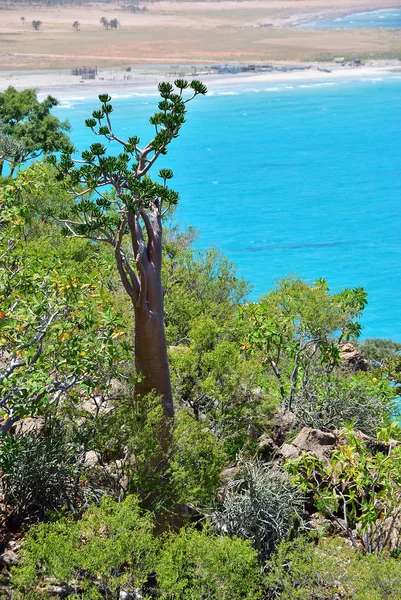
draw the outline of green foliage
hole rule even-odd
[[[14,572],[13,585],[24,594],[37,590],[38,598],[48,596],[45,587],[41,593],[37,587],[45,582],[64,582],[71,598],[75,597],[93,599],[116,598],[121,588],[128,592],[132,592],[144,584],[153,567],[158,544],[153,536],[153,522],[150,514],[141,510],[136,496],[130,496],[119,505],[105,496],[98,507],[93,506],[86,512],[81,520],[75,522],[69,519],[63,519],[54,523],[42,524],[32,527],[24,542],[22,562]]]
[[[44,227],[37,209],[41,199],[52,193],[55,183],[47,179],[48,172],[35,167],[21,174],[14,182],[3,185],[0,191],[0,216],[3,226],[3,234],[0,243],[2,259],[0,266],[0,349],[2,360],[0,372],[1,414],[6,421],[2,426],[2,431],[8,431],[13,424],[24,416],[42,414],[52,405],[56,406],[68,397],[71,402],[82,402],[85,396],[100,395],[110,388],[112,378],[128,357],[130,346],[123,338],[126,328],[121,315],[115,308],[113,295],[107,283],[111,277],[109,264],[87,244],[83,247],[82,240],[61,243],[60,238],[54,229]],[[99,282],[99,274],[104,276],[104,282]]]
[[[151,506],[156,515],[166,511],[171,511],[176,504],[188,504],[203,505],[212,500],[219,486],[219,475],[225,463],[225,455],[222,444],[218,442],[207,424],[196,421],[184,410],[178,410],[172,433],[172,453],[169,460],[168,485],[162,485],[162,475],[155,467],[160,456],[158,429],[161,421],[161,409],[159,399],[155,396],[137,398],[129,393],[120,394],[116,402],[110,405],[111,410],[98,415],[95,420],[86,416],[80,423],[73,437],[80,439],[87,449],[96,451],[103,465],[111,461],[118,461],[120,472],[127,482],[125,490],[119,489],[112,478],[106,481],[107,470],[102,470],[100,465],[86,475],[93,487],[100,478],[103,486],[118,497],[128,491],[136,494],[144,505]]]
[[[349,539],[355,548],[362,547],[366,553],[380,552],[387,549],[398,550],[401,541],[398,517],[401,507],[401,473],[400,468],[401,448],[398,444],[395,448],[390,440],[386,443],[384,434],[377,447],[369,448],[366,441],[351,431],[345,432],[341,445],[333,452],[329,462],[325,465],[318,459],[310,455],[304,455],[295,461],[286,464],[287,471],[293,475],[295,484],[300,486],[304,491],[312,494],[317,509],[332,520]]]
[[[383,555],[371,555],[354,559],[350,571],[348,587],[352,590],[352,600],[399,600],[401,597],[401,562],[399,558],[398,559],[385,554]]]
[[[230,321],[220,326],[217,320],[205,315],[193,320],[188,336],[189,347],[184,346],[175,348],[170,351],[170,359],[173,387],[177,399],[186,407],[190,408],[196,418],[206,420],[219,440],[223,442],[227,453],[233,458],[249,440],[255,438],[262,431],[275,409],[275,404],[263,391],[260,385],[264,383],[259,364],[254,359],[243,356],[240,351],[237,332]]]
[[[133,394],[132,386],[128,385],[120,390],[114,399],[107,403],[107,410],[102,410],[95,416],[82,410],[76,409],[65,417],[69,421],[73,437],[80,440],[86,451],[95,451],[99,458],[99,464],[87,470],[86,477],[90,487],[100,487],[116,498],[124,497],[129,492],[136,494],[144,506],[151,507],[157,516],[170,510],[175,501],[169,482],[163,481],[163,474],[156,468],[161,455],[159,430],[162,422],[162,409],[159,398],[154,395],[139,398]],[[80,418],[78,424],[75,420],[78,414]]]
[[[16,164],[36,158],[40,155],[61,150],[64,145],[70,142],[66,133],[70,128],[68,121],[61,121],[51,113],[51,109],[58,104],[57,100],[50,95],[40,103],[37,98],[37,90],[29,88],[19,92],[10,85],[4,92],[0,93],[0,134],[12,140],[17,144],[12,151],[0,156],[0,175],[3,167],[4,160],[10,160],[11,171],[13,171]],[[39,20],[32,23],[41,23]]]
[[[302,520],[303,498],[302,492],[293,485],[289,477],[277,466],[264,464],[257,461],[244,461],[236,482],[231,484],[222,494],[221,506],[211,514],[211,518],[218,531],[224,532],[230,535],[236,535],[249,540],[257,551],[261,559],[265,560],[284,536],[288,535],[296,520],[299,525]]]
[[[342,540],[337,538],[322,540],[317,546],[313,541],[299,536],[294,542],[282,541],[275,553],[268,564],[265,582],[267,589],[266,600],[334,600],[334,598],[351,600],[351,596],[345,593],[344,584],[347,578],[348,563],[352,560],[354,553],[350,547]]]
[[[120,590],[130,593],[141,590],[152,572],[157,583],[152,590],[152,597],[168,600],[246,600],[255,600],[261,597],[260,576],[256,553],[247,542],[237,538],[217,537],[208,530],[199,531],[184,527],[179,533],[165,536],[162,546],[153,535],[153,521],[150,514],[141,510],[136,496],[128,496],[120,505],[109,498],[103,498],[99,506],[90,508],[79,521],[62,519],[54,523],[42,524],[32,527],[25,539],[21,562],[13,573],[13,587],[25,596],[35,591],[38,598],[47,598],[46,587],[53,582],[61,582],[66,585],[70,598],[118,598]]]
[[[82,500],[82,490],[79,485],[79,475],[82,461],[82,457],[75,444],[67,440],[62,427],[56,423],[46,427],[41,433],[20,434],[4,438],[1,443],[0,450],[1,484],[3,501],[8,510],[8,516],[19,521],[30,522],[43,519],[52,511],[56,511],[65,507],[71,510],[77,510]]]
[[[193,419],[184,409],[177,414],[174,430],[173,454],[170,466],[172,484],[176,490],[174,495],[179,503],[194,504],[205,504],[213,499],[219,486],[220,473],[224,465],[225,455],[222,445],[218,442],[206,423],[201,423]]]
[[[243,350],[250,353],[257,351],[261,353],[261,360],[277,378],[283,403],[291,411],[299,385],[306,386],[312,361],[325,368],[327,376],[331,373],[332,369],[339,364],[340,354],[338,345],[339,341],[360,336],[360,327],[357,320],[366,304],[366,294],[362,288],[346,289],[337,294],[330,294],[326,280],[319,280],[310,285],[298,279],[288,278],[280,281],[278,287],[266,296],[258,303],[253,303],[243,307],[241,314],[248,327],[248,331],[243,344]]]
[[[167,343],[173,345],[187,345],[192,322],[202,316],[211,318],[216,325],[233,328],[236,321],[237,305],[243,301],[249,291],[249,286],[244,280],[237,277],[234,265],[213,248],[201,253],[194,250],[191,246],[196,234],[192,229],[182,233],[172,228],[165,236],[164,251],[164,259],[162,279],[164,294],[166,318],[165,316]]]
[[[301,537],[291,542],[282,542],[269,562],[265,583],[267,590],[266,600],[391,600],[398,600],[401,596],[401,561],[386,554],[366,556],[354,551],[343,539],[335,538],[316,540]]]
[[[370,361],[377,364],[381,364],[387,360],[395,358],[401,351],[401,344],[390,339],[372,338],[368,338],[358,342],[358,348],[365,358]]]
[[[248,542],[237,538],[219,537],[212,535],[205,529],[201,531],[190,529],[182,529],[179,534],[168,537],[157,559],[156,573],[159,590],[158,597],[164,600],[256,600],[262,597],[259,581],[259,571],[256,552],[252,549]]]

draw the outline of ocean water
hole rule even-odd
[[[162,164],[175,170],[174,187],[182,195],[174,219],[181,227],[192,225],[199,230],[198,244],[202,247],[217,246],[236,264],[239,273],[253,284],[251,300],[269,291],[277,280],[289,274],[297,275],[311,282],[325,276],[334,291],[351,286],[363,286],[369,294],[369,303],[362,321],[364,337],[390,337],[401,340],[401,78],[379,80],[291,84],[262,84],[251,89],[246,86],[196,99],[189,107],[187,122]],[[113,117],[116,132],[123,136],[139,134],[144,143],[153,133],[147,119],[157,104],[157,94],[115,98]],[[84,121],[97,106],[96,99],[72,98],[62,102],[56,113],[62,118],[68,117],[72,125],[72,139],[80,150],[97,140],[84,125]]]
[[[324,20],[319,20],[300,25],[300,27],[307,28],[325,29],[348,28],[401,28],[401,9],[397,8],[373,11],[354,13],[341,17]]]

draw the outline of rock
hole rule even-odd
[[[287,460],[292,460],[298,458],[301,454],[301,450],[294,445],[292,444],[282,444],[284,445],[280,448],[279,453],[281,457]]]
[[[66,598],[69,594],[68,587],[64,585],[51,585],[47,587],[47,591],[52,595],[57,596],[62,598]]]
[[[284,444],[280,450],[280,454],[283,458],[290,459],[299,457],[303,451],[304,452],[313,455],[326,462],[329,459],[332,452],[336,446],[337,440],[334,434],[315,429],[304,427],[299,433],[292,444]]]
[[[264,434],[258,439],[257,453],[260,457],[266,460],[272,458],[276,454],[278,450],[277,446],[271,438]]]
[[[279,410],[280,418],[280,420],[279,420],[281,428],[286,429],[284,430],[289,430],[295,427],[297,423],[297,418],[295,414],[289,411],[285,410]]]
[[[34,434],[39,434],[44,427],[45,419],[42,415],[37,417],[28,417],[17,422],[15,426],[15,433],[19,435]]]
[[[93,467],[98,465],[99,463],[99,458],[98,454],[94,451],[89,451],[85,453],[84,465],[87,467]]]
[[[239,466],[235,465],[235,466],[228,467],[223,470],[220,474],[220,478],[223,485],[226,486],[229,482],[237,480],[239,476],[241,470]]]
[[[0,556],[0,564],[6,565],[7,566],[11,566],[15,565],[19,562],[19,558],[17,554],[11,550],[7,550],[2,554]]]
[[[354,371],[367,371],[371,369],[371,365],[362,355],[354,345],[350,343],[340,344],[340,357],[344,365],[348,368]]]

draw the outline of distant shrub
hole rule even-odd
[[[374,364],[382,364],[385,360],[395,358],[393,357],[401,352],[401,344],[390,339],[372,338],[368,338],[357,342],[357,345],[360,351],[366,359],[370,361]]]
[[[179,534],[171,536],[166,541],[157,561],[156,568],[158,587],[158,597],[164,600],[256,600],[262,597],[260,583],[260,572],[257,561],[257,555],[248,542],[238,538],[218,537],[205,530],[182,529]]]

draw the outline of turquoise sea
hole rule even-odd
[[[175,171],[174,186],[182,196],[174,219],[183,227],[191,225],[199,229],[199,246],[217,245],[236,265],[239,273],[253,284],[252,300],[268,291],[277,279],[292,273],[310,281],[324,276],[335,291],[350,286],[364,286],[369,294],[369,303],[363,319],[365,337],[381,336],[401,340],[401,78],[318,83],[242,85],[229,91],[213,92],[190,105],[186,124],[179,139],[175,140],[164,163]],[[157,102],[156,95],[139,95],[115,98],[113,115],[116,132],[126,136],[139,133],[144,142],[153,132],[146,122]],[[62,101],[57,110],[58,116],[71,119],[73,143],[81,150],[93,141],[91,132],[84,127],[84,120],[97,105],[95,99],[74,98]]]
[[[372,11],[354,13],[337,18],[315,21],[300,25],[299,27],[324,29],[347,28],[401,28],[401,8],[394,8]]]

